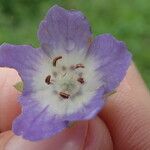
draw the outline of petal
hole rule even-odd
[[[102,96],[103,96],[104,89],[102,88],[101,88],[98,90],[97,91],[95,95],[90,101],[88,104],[87,104],[79,111],[78,112],[68,116],[63,117],[68,121],[83,120],[88,120],[96,116],[99,111],[101,110],[104,105],[104,100]]]
[[[37,102],[33,100],[30,101],[32,101],[30,104],[30,105],[23,106],[22,113],[13,123],[13,130],[16,135],[20,135],[24,137],[23,138],[33,141],[35,141],[47,138],[48,137],[50,137],[57,133],[61,131],[68,126],[66,122],[61,122],[58,120],[57,120],[55,116],[51,116],[49,110],[49,106],[42,106]],[[26,99],[28,98],[30,97],[26,97]]]
[[[102,74],[102,79],[104,83],[105,91],[105,93],[110,92],[119,85],[119,84],[124,77],[129,66],[131,61],[131,55],[128,50],[125,44],[121,41],[119,41],[109,34],[102,34],[104,35],[97,36],[91,45],[88,52],[89,55],[92,55],[100,62],[96,65],[98,65],[98,69],[96,70],[100,73],[98,74]]]
[[[31,85],[33,79],[35,74],[36,74],[39,62],[39,60],[41,60],[45,54],[39,49],[36,49],[30,46],[26,45],[18,45],[4,44],[0,46],[0,67],[7,67],[16,69],[21,77],[24,83],[24,90],[27,91],[27,90],[30,91],[33,89]]]
[[[86,19],[83,14],[79,11],[70,10],[70,11],[55,5],[49,11],[47,15],[43,21],[41,22],[38,33],[38,36],[41,43],[41,47],[45,50],[45,52],[49,54],[53,49],[57,50],[59,49],[68,50],[66,51],[77,50],[86,49],[86,51],[88,46],[89,48],[89,43],[91,39],[91,36],[90,27]]]

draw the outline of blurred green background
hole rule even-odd
[[[43,18],[48,9],[54,4],[58,4],[68,9],[77,9],[82,11],[86,15],[88,19],[91,24],[94,35],[105,33],[111,33],[119,39],[125,41],[133,55],[133,60],[134,60],[144,79],[150,89],[150,26],[150,0],[0,0],[0,44],[4,42],[16,44],[31,44],[35,47],[39,46],[38,40],[36,36],[37,29],[40,22]]]

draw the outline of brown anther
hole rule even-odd
[[[63,92],[60,92],[59,94],[62,98],[67,99],[71,96],[70,95]]]
[[[53,59],[53,66],[56,66],[57,61],[60,59],[62,59],[62,56],[59,56]]]
[[[45,83],[49,84],[47,85],[51,84],[51,75],[48,75],[45,80]]]
[[[80,68],[84,68],[86,67],[82,64],[76,64],[75,68],[74,66],[75,69]]]
[[[83,78],[79,78],[76,80],[82,84],[84,84],[84,79]]]

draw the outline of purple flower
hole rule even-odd
[[[33,48],[32,46],[24,45],[20,45],[2,44],[0,47],[0,67],[6,67],[13,68],[17,70],[24,84],[24,88],[21,96],[19,100],[22,106],[22,113],[13,123],[13,130],[15,134],[23,136],[23,138],[34,141],[50,137],[68,127],[69,123],[74,121],[91,119],[101,110],[104,105],[104,95],[113,91],[119,84],[125,75],[131,60],[131,56],[124,43],[115,39],[112,35],[108,34],[100,35],[93,39],[92,33],[90,31],[90,27],[84,15],[79,11],[75,11],[73,10],[69,11],[57,6],[53,6],[49,11],[47,15],[40,25],[38,33],[38,36],[41,46],[40,48]]]

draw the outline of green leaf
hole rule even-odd
[[[23,90],[23,82],[21,81],[19,82],[14,85],[15,89],[19,91],[20,92],[24,91]]]

